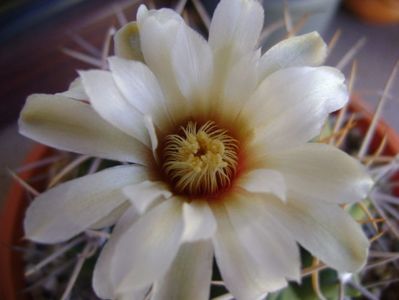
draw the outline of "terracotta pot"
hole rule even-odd
[[[399,23],[399,1],[395,0],[345,0],[345,6],[351,11],[364,20],[372,23],[387,24]]]
[[[385,135],[387,137],[387,142],[384,150],[382,154],[384,155],[393,156],[399,154],[399,137],[398,133],[383,120],[380,120],[376,128],[376,132],[372,141],[370,149],[371,152],[375,151],[380,144]],[[361,112],[363,117],[357,122],[357,126],[361,133],[365,135],[367,131],[373,117],[372,111],[367,104],[362,101],[360,97],[355,96],[351,98],[350,110],[353,112]],[[391,178],[392,181],[399,181],[399,172],[396,172]],[[393,190],[393,194],[397,196],[399,195],[399,186]]]
[[[10,246],[23,246],[22,237],[23,236],[22,227],[24,212],[28,204],[25,191],[18,183],[14,183],[11,187],[4,206],[0,221],[0,240],[2,244],[0,248],[0,264],[1,268],[0,277],[0,299],[15,300],[25,300],[27,297],[19,292],[24,288],[23,263],[22,257],[18,251],[13,250]],[[371,148],[378,146],[385,134],[387,135],[388,139],[384,155],[394,155],[399,153],[399,137],[395,131],[387,125],[384,121],[380,121],[376,129],[376,133]],[[352,101],[349,108],[353,112],[361,112],[364,117],[357,123],[358,127],[363,134],[366,132],[372,118],[372,114],[366,105],[362,101],[355,97]],[[34,148],[27,158],[24,164],[28,164],[46,158],[54,152],[48,147],[39,145]],[[28,171],[20,174],[22,179],[27,180],[45,171],[45,167]]]
[[[14,246],[23,246],[23,233],[22,222],[27,205],[29,204],[26,192],[19,183],[14,182],[11,186],[4,203],[0,217],[0,264],[1,268],[0,275],[0,299],[13,300],[22,300],[28,298],[20,292],[24,289],[23,262],[21,253],[11,248]],[[52,154],[54,150],[42,145],[37,145],[31,150],[24,163],[26,165],[44,159]],[[36,168],[19,174],[23,180],[27,180],[43,173],[46,170],[43,168]],[[35,186],[39,188],[42,183],[38,182]]]
[[[395,155],[399,153],[399,136],[397,132],[387,124],[384,120],[380,120],[377,126],[375,135],[371,145],[371,149],[375,149],[381,142],[385,135],[387,136],[387,143],[384,152],[385,155]],[[350,106],[349,107],[352,112],[361,112],[363,118],[359,120],[357,124],[361,132],[364,134],[366,133],[373,117],[372,111],[368,105],[357,96],[353,96],[351,100]]]

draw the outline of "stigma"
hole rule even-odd
[[[209,121],[201,126],[190,120],[186,125],[181,127],[178,133],[169,135],[166,137],[162,153],[163,161],[162,169],[172,186],[176,192],[190,196],[211,196],[229,187],[236,173],[238,161],[238,141],[229,135],[228,131],[218,127],[213,121]]]

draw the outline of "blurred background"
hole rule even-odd
[[[89,64],[83,61],[92,59],[97,64],[101,59],[103,42],[111,25],[118,29],[121,22],[134,19],[137,6],[143,2],[149,5],[175,7],[178,1],[98,0],[0,0],[0,7],[0,203],[6,192],[10,181],[6,168],[15,169],[21,166],[24,157],[34,143],[18,135],[16,122],[20,111],[28,95],[34,93],[53,93],[66,90],[69,84],[77,75],[76,70],[92,68]],[[327,64],[332,65],[340,65],[345,74],[349,74],[352,62],[341,61],[348,53],[355,52],[359,70],[354,89],[373,109],[399,56],[399,0],[287,0],[291,25],[301,27],[300,33],[318,30],[328,43],[334,36],[339,38]],[[284,25],[284,2],[280,0],[264,0],[265,12],[265,26],[271,29],[264,43],[266,48],[281,39],[286,33]],[[384,109],[384,119],[399,132],[399,79],[397,78]],[[218,1],[202,0],[202,6],[211,14]],[[187,5],[192,6],[194,1],[189,0]],[[75,55],[78,59],[70,57]]]

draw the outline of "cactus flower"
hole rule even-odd
[[[33,241],[52,243],[63,241],[99,224],[116,224],[110,239],[101,253],[94,272],[93,287],[100,298],[144,298],[151,286],[151,299],[208,299],[214,256],[227,289],[239,300],[257,299],[286,286],[288,280],[300,281],[300,257],[297,242],[330,267],[342,272],[354,272],[365,264],[369,243],[359,225],[341,208],[341,204],[359,201],[367,195],[372,182],[357,161],[331,145],[309,142],[317,135],[329,114],[347,104],[348,94],[344,77],[338,69],[322,66],[328,48],[316,32],[283,40],[262,55],[257,45],[264,18],[263,7],[256,0],[222,0],[216,9],[211,24],[208,40],[187,26],[182,18],[170,9],[150,10],[141,5],[137,14],[140,51],[144,61],[113,57],[108,58],[109,69],[82,71],[79,75],[87,102],[67,95],[30,95],[21,114],[19,125],[22,134],[45,144],[61,149],[118,161],[126,163],[63,183],[39,195],[26,212],[25,235]]]

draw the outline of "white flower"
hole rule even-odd
[[[31,95],[21,113],[20,128],[22,134],[49,145],[67,150],[136,164],[118,166],[62,184],[40,195],[28,209],[25,222],[26,237],[39,242],[52,243],[68,239],[101,221],[103,225],[113,223],[124,211],[100,257],[94,273],[94,289],[101,298],[143,297],[151,285],[152,299],[208,299],[214,254],[227,288],[238,299],[257,299],[286,285],[288,280],[300,280],[300,262],[298,242],[328,265],[342,272],[354,272],[363,266],[367,257],[368,241],[357,224],[340,208],[340,204],[357,201],[365,197],[372,183],[357,161],[332,146],[307,142],[318,134],[328,114],[346,104],[348,97],[343,75],[332,67],[319,67],[326,55],[326,46],[316,32],[282,41],[261,56],[256,46],[263,23],[263,9],[255,0],[222,0],[215,11],[208,42],[184,24],[180,16],[168,9],[149,11],[142,5],[137,15],[141,48],[145,63],[113,57],[109,59],[110,71],[93,70],[79,73],[91,104],[64,97],[74,93],[55,95]]]

